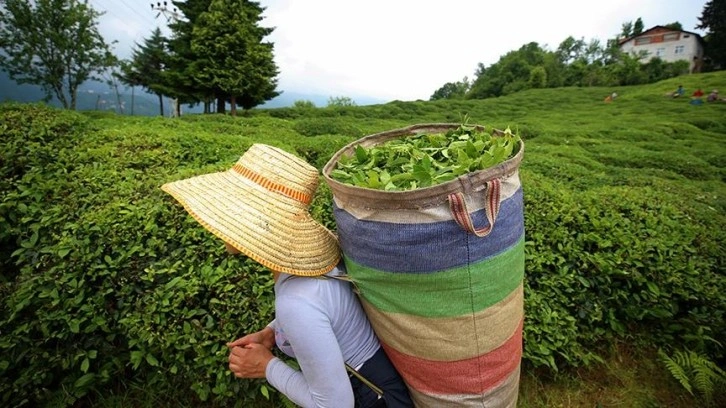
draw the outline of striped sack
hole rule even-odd
[[[352,186],[335,181],[329,176],[341,155],[351,155],[356,146],[371,147],[393,139],[419,133],[441,133],[459,126],[450,124],[424,124],[367,136],[346,146],[335,154],[323,169],[323,176],[333,192],[337,229],[348,273],[359,291],[362,304],[387,354],[404,379],[417,407],[515,407],[517,401],[522,344],[524,252],[523,194],[517,171],[525,150],[522,142],[513,158],[492,168],[467,174],[447,183],[410,191],[389,192]]]

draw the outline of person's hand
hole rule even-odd
[[[270,327],[266,327],[261,330],[257,332],[249,334],[245,336],[231,342],[227,343],[227,346],[231,348],[236,347],[244,347],[251,344],[260,344],[268,349],[272,349],[275,343],[274,330]]]
[[[228,253],[233,255],[238,254],[241,252],[231,245],[229,243],[225,242],[225,248]]]
[[[229,357],[229,368],[237,378],[266,378],[266,368],[269,363],[274,357],[269,348],[257,343],[252,343],[242,347],[232,347]]]

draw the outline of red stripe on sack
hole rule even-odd
[[[496,219],[499,211],[500,205],[500,192],[501,184],[499,179],[491,180],[490,188],[492,189],[492,193],[490,196],[490,208],[492,209],[493,217],[492,219]]]
[[[239,164],[235,164],[232,168],[235,172],[245,177],[263,187],[271,191],[280,193],[288,197],[306,204],[310,204],[312,200],[312,196],[308,194],[274,182],[266,178]]]
[[[449,197],[450,208],[453,216],[458,225],[462,227],[465,231],[473,232],[473,226],[470,222],[469,217],[466,211],[466,208],[463,196],[461,193],[451,193]]]
[[[480,356],[469,359],[456,361],[435,361],[425,360],[401,353],[386,344],[381,343],[386,353],[407,384],[417,391],[425,393],[449,395],[458,394],[481,394],[493,389],[505,380],[520,364],[522,353],[522,333],[523,321],[521,321],[516,331],[505,343],[495,350]]]

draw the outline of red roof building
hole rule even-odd
[[[647,62],[653,58],[657,57],[667,62],[673,62],[681,60],[689,61],[690,67],[690,72],[700,72],[704,55],[704,43],[702,37],[698,34],[692,32],[677,30],[662,26],[656,26],[639,34],[621,40],[619,44],[621,51],[634,54],[641,54],[645,57],[640,61]]]

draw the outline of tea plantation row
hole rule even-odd
[[[530,91],[504,98],[479,101],[397,102],[372,107],[257,110],[243,117],[191,116],[176,119],[123,117],[108,114],[67,112],[36,105],[0,104],[0,403],[4,406],[63,406],[90,401],[137,383],[162,395],[186,394],[215,406],[245,406],[265,400],[260,391],[264,381],[238,381],[227,371],[225,342],[265,325],[273,314],[271,274],[242,257],[227,255],[221,243],[196,224],[159,186],[167,181],[227,168],[254,142],[270,143],[298,154],[319,168],[343,145],[366,134],[423,122],[458,122],[468,115],[471,123],[518,130],[528,144],[521,173],[525,194],[526,261],[525,296],[525,369],[536,367],[558,370],[590,363],[608,342],[616,339],[668,351],[690,349],[723,364],[726,333],[726,279],[724,275],[726,231],[726,106],[690,107],[686,101],[664,100],[660,88],[670,87],[670,83],[618,89],[621,99],[607,106],[600,100],[610,89],[575,89]],[[312,207],[315,218],[335,229],[330,210],[330,192],[323,183]],[[726,80],[724,74],[691,79],[707,83]]]

